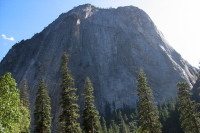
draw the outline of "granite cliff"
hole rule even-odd
[[[112,104],[114,102],[117,108],[123,107],[123,103],[133,107],[136,105],[137,95],[136,91],[138,71],[141,67],[147,75],[149,84],[153,91],[157,101],[165,99],[169,99],[171,95],[175,95],[177,91],[176,85],[178,81],[187,81],[191,87],[197,78],[197,70],[193,67],[176,52],[168,43],[147,14],[139,8],[131,6],[106,9],[97,8],[89,4],[85,4],[77,7],[61,15],[41,32],[34,35],[31,39],[23,40],[12,47],[0,64],[0,76],[10,71],[16,80],[19,86],[22,84],[22,80],[26,77],[30,91],[31,107],[32,111],[38,84],[41,75],[45,76],[45,81],[48,86],[48,91],[51,98],[53,125],[53,129],[55,129],[55,123],[57,119],[59,107],[58,105],[59,101],[61,75],[60,70],[60,59],[64,51],[69,55],[69,67],[74,78],[80,97],[79,104],[83,103],[81,94],[83,90],[84,82],[87,76],[91,79],[95,89],[95,103],[100,112],[103,114],[105,102]]]

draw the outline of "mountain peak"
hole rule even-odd
[[[99,10],[99,8],[97,8],[94,6],[90,4],[86,4],[82,5],[75,7],[66,14],[72,15],[76,15],[80,18],[85,19],[89,17],[95,12]]]
[[[102,114],[106,103],[110,103],[112,108],[113,101],[116,108],[121,108],[125,104],[132,107],[136,106],[137,98],[136,89],[137,83],[137,79],[140,68],[144,70],[149,80],[150,86],[153,90],[157,101],[167,100],[172,96],[177,94],[177,82],[182,81],[188,82],[191,86],[196,81],[198,72],[188,63],[166,42],[164,38],[148,15],[143,11],[136,7],[130,6],[124,7],[120,7],[116,9],[101,9],[89,4],[85,4],[74,8],[68,12],[62,14],[46,28],[42,32],[35,35],[30,39],[21,42],[15,45],[7,54],[0,64],[0,76],[7,72],[11,72],[19,85],[22,84],[23,79],[27,78],[27,84],[30,91],[30,97],[32,105],[31,110],[34,108],[33,104],[39,81],[41,76],[44,76],[51,99],[53,116],[53,133],[55,130],[56,122],[58,115],[59,106],[60,84],[61,78],[60,67],[61,57],[64,52],[69,55],[69,68],[75,80],[75,87],[78,88],[78,94],[81,96],[79,102],[82,103],[82,95],[85,78],[89,77],[94,85],[95,91],[95,104]]]

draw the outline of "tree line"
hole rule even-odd
[[[84,97],[84,106],[83,113],[79,115],[80,108],[78,104],[78,95],[76,94],[77,88],[74,88],[74,80],[68,67],[68,56],[64,53],[61,58],[61,67],[62,75],[60,99],[60,104],[59,117],[57,123],[57,128],[56,132],[61,133],[138,133],[183,133],[181,132],[190,133],[200,133],[200,121],[198,108],[199,104],[191,100],[191,93],[186,82],[180,82],[177,84],[178,88],[177,99],[173,98],[169,101],[161,103],[156,103],[154,99],[152,90],[148,85],[146,76],[143,70],[141,69],[138,76],[138,84],[137,88],[138,102],[137,108],[131,108],[125,105],[120,109],[111,109],[110,103],[106,103],[104,113],[101,118],[95,106],[94,101],[95,99],[93,86],[89,77],[86,78],[83,95]],[[51,109],[50,98],[47,91],[47,85],[46,85],[43,77],[42,76],[38,85],[34,107],[33,117],[34,117],[33,127],[30,126],[31,117],[30,116],[30,109],[29,94],[26,80],[24,80],[20,90],[16,89],[17,84],[11,76],[11,73],[7,73],[0,77],[0,132],[5,133],[29,133],[31,127],[34,133],[51,133],[51,123],[52,119],[51,114]],[[80,118],[82,118],[82,122],[80,124]]]

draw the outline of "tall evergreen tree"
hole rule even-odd
[[[111,124],[110,125],[108,129],[108,133],[115,133]]]
[[[23,119],[21,125],[20,123],[21,127],[21,129],[23,133],[27,133],[30,132],[29,125],[30,127],[30,106],[29,93],[27,87],[27,83],[25,78],[23,81],[23,84],[20,90],[20,100],[22,104],[22,107],[21,112],[23,115]],[[24,123],[29,123],[28,125]],[[23,125],[25,125],[25,126],[21,126]]]
[[[28,110],[30,107],[29,93],[27,87],[27,82],[25,78],[23,81],[23,84],[20,90],[20,98],[21,102],[25,108],[26,107]]]
[[[112,114],[111,110],[110,103],[106,102],[105,105],[105,110],[104,108],[105,112],[105,121],[107,122],[107,126],[109,126],[110,123],[112,118],[111,119]]]
[[[79,109],[79,105],[77,103],[78,97],[76,94],[77,89],[72,87],[74,84],[74,80],[70,73],[68,66],[67,68],[68,62],[68,56],[64,53],[62,56],[61,61],[62,59],[61,65],[62,73],[63,71],[62,77],[62,81],[61,86],[62,90],[61,95],[61,99],[60,103],[61,105],[61,109],[59,117],[57,131],[60,133],[80,133],[81,131],[80,125],[77,121],[77,120],[80,116],[78,113]]]
[[[120,126],[120,133],[130,133],[130,131],[129,126],[125,123],[123,119],[121,119]]]
[[[85,133],[98,133],[100,132],[100,128],[98,112],[95,107],[94,102],[94,97],[93,92],[94,94],[94,89],[91,82],[89,78],[87,76],[85,84],[84,92],[85,106],[82,117],[83,117],[83,123],[82,123]]]
[[[109,129],[109,133],[120,133],[120,127],[116,124],[114,120],[111,120],[110,128]]]
[[[102,122],[101,120],[102,126],[102,133],[107,133],[108,132],[107,129],[106,122],[104,118],[104,117],[101,118]]]
[[[200,120],[199,116],[200,116],[198,111],[197,110],[197,109],[199,105],[195,101],[191,101],[190,99],[191,93],[188,92],[190,91],[187,84],[188,83],[180,82],[177,84],[179,88],[178,91],[178,105],[179,103],[178,109],[180,113],[180,116],[181,126],[183,129],[185,133],[200,133]]]
[[[126,114],[124,112],[123,118],[125,122],[128,122],[128,118]]]
[[[183,133],[183,129],[182,131],[181,126],[179,118],[179,114],[177,106],[177,100],[173,98],[171,98],[170,101],[166,102],[165,101],[161,104],[159,106],[160,120],[163,126],[162,128],[162,132],[165,133]]]
[[[152,92],[152,90],[148,87],[147,83],[147,79],[142,69],[141,68],[138,78],[138,86],[137,92],[138,90],[139,104],[139,115],[140,129],[142,132],[157,133],[161,133],[161,123],[159,121],[158,112],[157,105],[156,107],[155,102],[151,101],[154,99]]]
[[[133,133],[137,133],[137,121],[135,120],[131,121],[133,122],[129,122],[128,126],[129,125],[130,132]]]
[[[52,118],[50,116],[51,113],[50,98],[46,89],[47,87],[45,83],[44,84],[44,79],[42,78],[39,84],[37,93],[36,94],[35,106],[34,115],[34,123],[35,127],[34,132],[37,133],[49,133],[51,132],[50,128],[51,126],[51,122]]]

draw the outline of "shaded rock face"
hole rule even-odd
[[[176,85],[178,81],[185,81],[191,85],[197,80],[197,70],[181,57],[167,42],[146,13],[138,8],[132,6],[124,7],[120,7],[116,9],[100,9],[88,4],[77,7],[66,13],[61,14],[59,17],[40,33],[34,35],[31,39],[23,41],[14,45],[0,64],[0,76],[10,71],[16,80],[19,86],[22,85],[22,80],[26,77],[29,86],[31,103],[32,103],[31,109],[34,110],[35,95],[40,77],[43,75],[48,86],[48,91],[51,98],[53,125],[53,133],[55,130],[55,125],[59,111],[60,87],[61,76],[60,69],[60,60],[61,56],[65,51],[69,56],[69,67],[75,80],[75,85],[78,89],[79,98],[79,102],[83,107],[83,100],[81,93],[83,92],[84,82],[87,76],[91,79],[95,89],[95,103],[100,112],[104,113],[104,106],[106,102],[110,103],[112,109],[112,103],[115,103],[116,108],[120,108],[124,104],[135,107],[137,98],[137,76],[141,67],[144,71],[148,78],[149,85],[153,90],[156,100],[169,99],[170,96],[176,95],[177,89]]]
[[[199,77],[196,82],[193,86],[192,91],[191,89],[192,95],[192,100],[194,100],[199,103],[200,103],[200,77]]]

